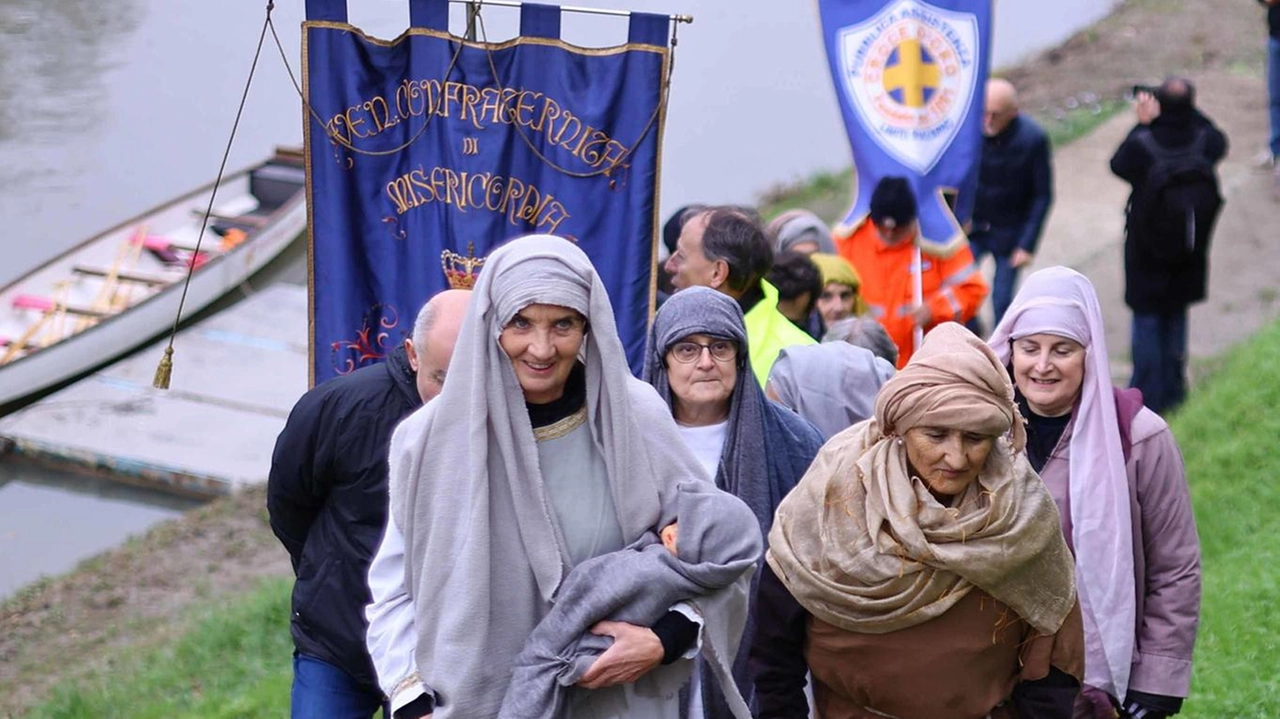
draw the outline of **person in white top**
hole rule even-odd
[[[390,450],[390,522],[370,570],[369,649],[395,718],[490,719],[499,715],[516,656],[554,604],[560,584],[577,563],[620,549],[676,520],[676,488],[681,482],[706,480],[696,459],[683,447],[671,416],[652,388],[630,376],[604,286],[586,256],[569,241],[549,236],[531,236],[509,243],[492,254],[481,271],[442,394],[405,420],[395,433]],[[747,577],[698,604],[720,608],[700,616],[691,606],[676,606],[652,627],[601,620],[591,631],[614,640],[570,692],[567,715],[577,719],[674,719],[680,715],[679,689],[688,681],[692,657],[703,640],[733,656],[746,617]]]
[[[716,485],[742,499],[755,513],[764,538],[768,535],[777,505],[803,475],[824,441],[818,429],[794,412],[766,398],[751,368],[743,314],[737,302],[723,293],[703,287],[689,287],[668,299],[656,315],[650,334],[644,375],[669,405],[686,447],[692,450]],[[702,706],[707,719],[728,716],[728,706],[704,668],[699,678]],[[733,668],[737,685],[754,709],[753,693],[746,667],[746,652],[753,631],[750,621]]]

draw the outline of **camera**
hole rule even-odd
[[[1147,93],[1153,96],[1157,93],[1157,87],[1152,85],[1136,84],[1131,86],[1129,93],[1129,99],[1135,99],[1142,93]]]

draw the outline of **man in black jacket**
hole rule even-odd
[[[1221,201],[1213,171],[1227,152],[1227,137],[1194,106],[1194,86],[1184,78],[1169,78],[1153,93],[1139,93],[1135,106],[1138,122],[1109,162],[1112,172],[1133,186],[1126,211],[1125,268],[1125,302],[1133,311],[1131,346],[1133,373],[1130,386],[1141,389],[1146,405],[1158,414],[1173,408],[1185,398],[1185,363],[1187,351],[1187,307],[1206,298],[1208,248]],[[1193,215],[1174,234],[1150,228],[1168,224],[1152,217],[1155,204],[1163,201],[1151,177],[1159,155],[1170,158],[1184,151],[1205,167],[1212,181],[1210,210]],[[1171,158],[1158,161],[1167,168],[1177,164]]]
[[[432,298],[418,314],[411,337],[389,354],[387,361],[320,384],[300,397],[277,441],[269,477],[267,503],[271,527],[289,553],[296,576],[292,599],[291,632],[296,646],[291,705],[293,719],[370,719],[383,704],[383,695],[366,648],[364,606],[371,601],[366,572],[386,525],[388,501],[388,448],[392,432],[402,419],[439,393],[471,292],[451,289]]]
[[[1018,272],[1033,259],[1053,198],[1053,187],[1050,144],[1047,135],[1030,117],[1020,113],[1015,88],[1005,79],[992,79],[987,83],[984,118],[984,142],[970,238],[975,260],[980,263],[985,254],[992,254],[996,266],[992,288],[994,321],[997,325],[1012,302]]]

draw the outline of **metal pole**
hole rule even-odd
[[[473,6],[478,13],[480,4],[517,8],[521,6],[520,2],[509,0],[448,0],[453,3],[465,3],[468,7],[469,26]],[[561,11],[569,12],[627,17],[631,15],[630,11],[569,6],[560,6]],[[682,14],[668,16],[676,22],[690,24],[694,19],[692,15]]]
[[[476,28],[477,23],[476,19],[480,10],[480,3],[473,0],[463,0],[466,5],[467,21],[465,37],[468,41],[476,41],[477,37]]]

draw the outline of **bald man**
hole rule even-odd
[[[1012,301],[1019,270],[1032,262],[1053,197],[1051,151],[1047,135],[1031,118],[1020,113],[1016,90],[1006,79],[992,79],[987,83],[984,122],[984,143],[970,239],[975,259],[980,262],[986,254],[993,255],[996,267],[991,291],[997,325]]]
[[[383,695],[366,648],[364,606],[371,601],[366,574],[387,522],[388,447],[392,432],[403,418],[440,393],[471,293],[464,290],[448,290],[433,297],[419,312],[411,336],[389,354],[386,361],[322,383],[300,397],[277,441],[268,481],[267,505],[272,529],[290,555],[296,578],[292,599],[291,630],[295,645],[292,717],[324,717],[328,719],[370,719],[383,705]]]

